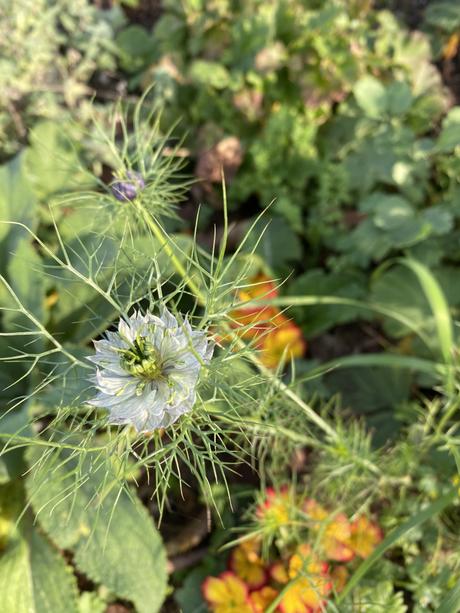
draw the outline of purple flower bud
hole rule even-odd
[[[115,181],[111,186],[112,193],[118,201],[132,201],[145,186],[145,182],[140,173],[133,171],[126,172],[127,180],[123,181]]]

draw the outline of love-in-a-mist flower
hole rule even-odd
[[[112,424],[130,424],[141,433],[168,426],[193,408],[196,397],[196,388],[202,365],[210,362],[213,348],[204,331],[193,330],[187,320],[180,322],[164,307],[159,317],[148,313],[135,312],[128,320],[120,319],[117,332],[107,332],[104,339],[94,342],[96,353],[88,358],[98,366],[93,381],[97,390],[96,396],[88,402],[92,405],[107,409],[109,413],[108,421]]]

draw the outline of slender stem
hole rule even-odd
[[[442,436],[444,430],[446,426],[452,418],[459,408],[459,402],[458,397],[453,399],[450,407],[444,414],[440,420],[436,429],[436,433],[437,437]]]
[[[166,254],[171,260],[171,262],[178,273],[184,280],[200,304],[204,306],[206,302],[205,296],[199,287],[190,277],[187,270],[179,259],[175,254],[165,235],[164,231],[157,224],[147,210],[139,205],[142,216],[150,230],[160,243],[162,248]]]

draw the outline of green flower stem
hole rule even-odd
[[[164,232],[148,212],[141,205],[137,205],[140,211],[144,220],[154,236],[158,240],[177,272],[184,280],[200,305],[204,306],[206,303],[206,299],[203,293],[197,284],[190,277],[185,267],[175,254],[166,237]]]
[[[336,441],[339,437],[336,431],[319,415],[294,392],[273,373],[261,363],[255,354],[251,352],[249,355],[251,362],[257,367],[259,371],[271,381],[276,388],[287,396],[291,400],[306,414],[308,418],[329,436],[332,440]],[[155,236],[170,259],[172,264],[178,273],[184,280],[194,295],[201,306],[205,306],[206,299],[202,291],[189,275],[186,269],[175,254],[167,239],[164,232],[158,225],[150,214],[140,204],[138,206],[144,220],[154,236]],[[224,325],[225,332],[232,336],[237,346],[242,349],[246,348],[246,344],[242,340],[228,325]]]

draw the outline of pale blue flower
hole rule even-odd
[[[128,320],[120,319],[117,332],[107,332],[104,339],[94,342],[96,353],[88,358],[98,366],[93,380],[98,394],[88,402],[92,405],[107,409],[109,413],[109,424],[132,424],[139,433],[168,426],[177,420],[181,415],[190,411],[196,401],[196,388],[202,365],[210,362],[213,346],[208,340],[205,332],[193,330],[188,321],[180,322],[164,307],[159,317],[146,313],[135,312]]]

